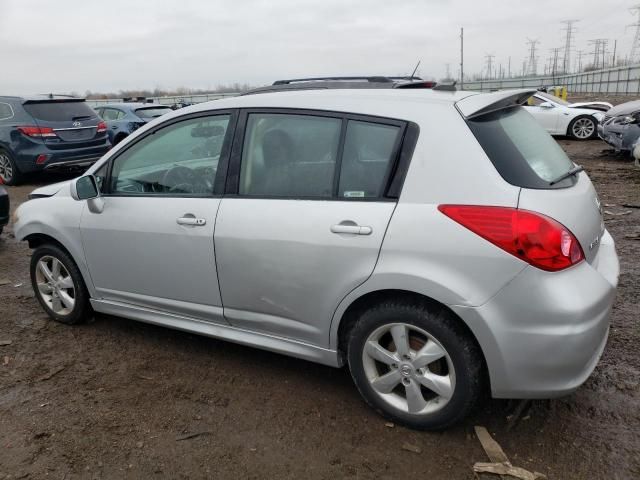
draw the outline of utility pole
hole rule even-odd
[[[508,78],[511,78],[511,56],[509,56],[508,59]]]
[[[487,75],[486,79],[491,79],[493,59],[495,58],[495,55],[491,54],[487,54],[485,55],[486,65]]]
[[[640,4],[631,8],[630,12],[637,14],[637,20],[634,24],[627,25],[636,27],[635,35],[634,36],[634,40],[632,44],[631,53],[629,58],[630,64],[634,64],[640,62]]]
[[[534,39],[536,40],[527,39],[527,43],[529,46],[529,54],[528,67],[527,74],[534,76],[537,75],[537,61],[538,57],[536,55],[536,47],[540,40]]]
[[[461,26],[460,33],[460,89],[462,90],[464,85],[464,81],[463,58],[463,53],[464,51],[463,46],[464,44],[463,29]]]
[[[616,57],[617,43],[617,39],[614,39],[614,47],[613,51],[612,64],[611,66],[614,67],[616,66]]]
[[[564,73],[569,73],[570,67],[570,58],[572,46],[572,38],[575,31],[574,25],[578,20],[573,19],[560,22],[566,25],[565,29],[565,44],[564,48],[563,69]]]

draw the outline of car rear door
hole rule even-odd
[[[235,327],[293,339],[320,346],[328,345],[330,321],[337,305],[346,294],[366,280],[374,269],[386,229],[396,205],[397,187],[393,180],[401,177],[403,169],[395,170],[407,124],[401,121],[299,110],[245,110],[241,115],[232,156],[226,194],[221,203],[216,222],[215,240],[216,258],[225,318]]]
[[[212,322],[224,323],[214,256],[213,231],[224,184],[228,154],[236,117],[235,111],[218,111],[211,113],[201,113],[175,119],[158,126],[120,150],[110,163],[110,173],[101,181],[107,184],[100,201],[104,202],[102,208],[85,208],[81,218],[80,229],[91,278],[100,300],[138,306]]]

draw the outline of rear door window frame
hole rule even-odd
[[[404,120],[394,119],[385,117],[314,109],[293,108],[262,107],[264,108],[244,108],[240,110],[229,161],[224,197],[258,199],[300,200],[366,202],[396,202],[399,197],[409,164],[417,139],[419,131],[417,124]],[[342,121],[331,196],[322,197],[316,196],[280,196],[239,194],[240,173],[242,161],[245,137],[247,133],[248,116],[252,114],[265,114],[302,115],[340,119]],[[392,152],[391,158],[383,179],[382,193],[375,197],[339,197],[338,192],[347,127],[350,120],[376,124],[400,127]]]

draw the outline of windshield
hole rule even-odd
[[[524,108],[518,107],[489,114],[468,121],[469,126],[491,161],[504,179],[514,185],[527,188],[552,188],[565,187],[572,184],[571,178],[550,186],[549,182],[564,174],[574,166],[561,147],[538,123]]]
[[[169,107],[148,107],[146,108],[140,108],[135,110],[136,115],[141,118],[146,119],[154,118],[159,117],[173,110]]]
[[[570,104],[562,99],[553,95],[543,92],[539,92],[536,94],[550,101],[558,104],[564,106],[569,106]]]

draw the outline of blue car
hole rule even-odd
[[[0,183],[14,185],[20,182],[25,174],[38,171],[56,169],[86,168],[91,165],[110,149],[111,144],[108,138],[106,125],[86,103],[84,99],[57,95],[40,95],[31,97],[0,96]]]
[[[94,108],[100,116],[106,122],[109,138],[114,146],[130,134],[148,122],[173,110],[170,106],[146,103],[124,102],[120,103],[101,105]]]

